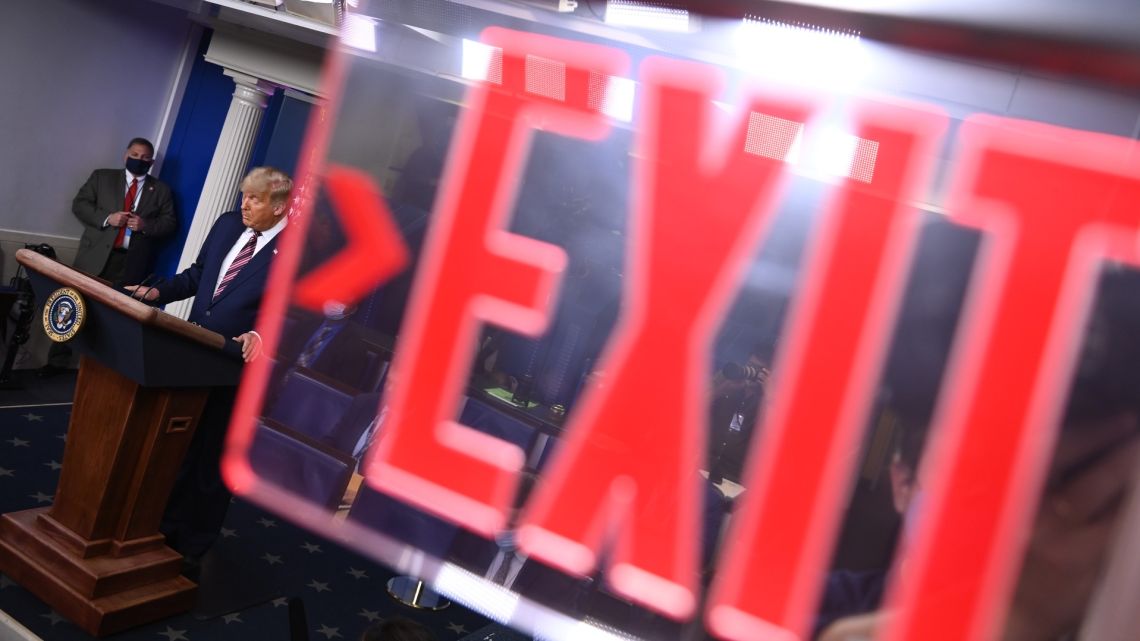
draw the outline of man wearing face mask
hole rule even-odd
[[[79,270],[115,284],[142,282],[151,272],[157,242],[170,235],[177,227],[171,188],[149,174],[154,155],[154,148],[151,142],[143,138],[134,138],[129,142],[124,158],[124,168],[96,169],[81,188],[72,203],[72,211],[84,228],[73,266]],[[48,363],[39,373],[45,377],[70,367],[71,349],[63,344],[55,342],[49,352]]]
[[[150,274],[156,242],[170,235],[177,227],[170,187],[148,174],[153,161],[154,147],[147,139],[135,138],[129,142],[124,159],[125,168],[95,170],[79,191],[73,202],[72,211],[85,228],[74,264],[75,268],[117,284],[123,282],[139,282]]]

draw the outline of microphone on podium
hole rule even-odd
[[[136,287],[134,292],[124,291],[130,296],[145,303],[153,303],[153,301],[149,301],[145,298],[154,288],[154,284],[157,283],[156,273],[151,273],[144,278]],[[147,286],[145,290],[142,287]]]

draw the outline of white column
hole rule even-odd
[[[223,72],[235,81],[235,90],[194,214],[178,267],[179,273],[193,263],[209,231],[220,215],[233,209],[235,204],[269,95],[273,93],[273,87],[258,78],[227,69]],[[182,318],[187,318],[193,302],[193,298],[166,305],[166,311]]]

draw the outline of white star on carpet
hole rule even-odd
[[[62,464],[54,460],[53,460],[43,464],[54,471],[58,471],[62,468]]]
[[[48,612],[50,613],[39,615],[43,618],[47,618],[50,622],[53,627],[60,622],[64,620],[64,617],[63,617],[53,610]]]
[[[317,634],[321,634],[325,635],[327,639],[331,639],[335,637],[343,637],[339,632],[339,628],[328,627],[328,626],[322,624],[320,628],[317,630]]]
[[[271,565],[280,564],[284,564],[280,556],[267,553],[261,557]]]
[[[12,470],[0,467],[0,476],[10,476],[8,477],[14,476],[14,470]]]
[[[378,621],[382,619],[379,615],[379,611],[370,611],[366,609],[362,609],[362,611],[357,615],[364,617],[370,622],[374,622]]]
[[[29,447],[30,441],[25,440],[15,437],[5,442],[10,443],[14,447]]]
[[[277,526],[277,522],[271,519],[263,517],[256,521],[264,527],[268,528]]]
[[[237,537],[237,531],[233,529],[223,527],[220,529],[220,533],[223,538]]]
[[[67,440],[67,434],[65,433],[61,433],[63,434],[59,434],[57,437],[62,440],[65,441]]]
[[[42,422],[43,418],[41,415],[34,414],[30,412],[21,416],[30,422]]]
[[[445,626],[450,630],[454,632],[458,635],[466,633],[467,631],[465,626],[452,622]]]
[[[244,623],[240,617],[240,613],[237,612],[229,614],[223,616],[223,621],[227,624],[234,622],[240,623]]]
[[[350,567],[346,573],[352,576],[356,579],[369,578],[365,571]]]
[[[318,553],[323,552],[320,545],[311,543],[306,541],[300,547],[304,549],[310,553]]]
[[[161,636],[166,636],[169,641],[189,641],[185,634],[186,630],[176,630],[169,626],[167,626],[165,631],[158,633]]]
[[[327,591],[331,591],[329,587],[327,582],[320,582],[315,580],[315,579],[306,585],[312,588],[319,593]]]
[[[271,602],[275,608],[277,607],[286,606],[288,602],[288,597],[279,597],[281,598],[273,599]]]
[[[34,498],[37,502],[42,503],[53,503],[53,495],[45,494],[41,492],[37,492],[29,497]]]

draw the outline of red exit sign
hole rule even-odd
[[[751,257],[765,238],[784,192],[795,129],[756,130],[756,113],[767,122],[807,123],[822,107],[818,99],[755,88],[730,117],[713,105],[724,84],[719,69],[655,56],[643,62],[635,75],[642,88],[636,131],[623,313],[600,362],[606,383],[587,388],[516,526],[523,552],[574,575],[592,574],[605,546],[608,580],[616,593],[678,620],[696,615],[699,496],[695,479],[704,456],[709,347]],[[939,440],[928,452],[924,515],[893,603],[900,612],[881,633],[885,640],[957,641],[991,639],[1012,589],[1022,537],[1036,508],[1099,261],[1140,259],[1140,168],[1129,140],[980,115],[962,125],[946,209],[953,221],[982,230],[985,239],[934,428]],[[455,421],[481,327],[487,323],[532,336],[545,331],[567,259],[561,248],[505,231],[534,130],[598,141],[610,131],[602,109],[608,77],[629,74],[626,54],[609,47],[493,28],[482,39],[502,52],[485,81],[471,88],[461,114],[385,396],[389,412],[381,445],[367,460],[366,481],[384,492],[489,538],[506,529],[524,460],[518,448]],[[876,143],[873,170],[854,172],[833,190],[806,256],[802,289],[788,318],[768,403],[705,615],[712,633],[727,640],[805,639],[835,538],[857,451],[916,241],[919,213],[910,204],[925,191],[948,118],[926,106],[857,99],[852,101],[854,136]],[[352,239],[347,250],[295,286],[295,302],[317,309],[327,300],[355,302],[402,266],[407,255],[373,180],[349,167],[328,167],[326,189]],[[246,460],[257,392],[243,391],[225,471],[232,486],[247,487],[255,480]],[[293,266],[278,264],[268,308],[283,309]],[[260,364],[252,376],[264,382],[267,365]]]

